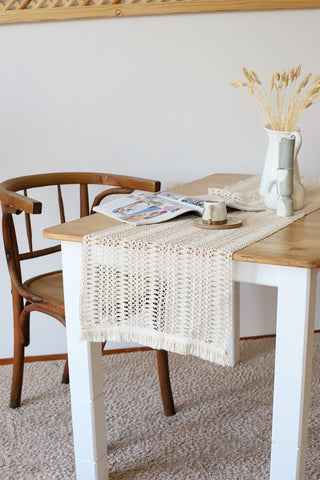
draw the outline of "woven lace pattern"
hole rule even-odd
[[[320,207],[319,191],[320,179],[303,179],[308,194],[304,211],[292,217],[282,218],[268,210],[260,212],[237,212],[232,215],[242,220],[243,227],[231,230],[205,230],[196,228],[193,224],[194,216],[182,217],[168,222],[145,226],[136,226],[125,224],[86,236],[83,241],[81,311],[82,339],[92,341],[114,340],[119,341],[135,341],[151,347],[186,354],[192,354],[223,365],[231,365],[227,351],[230,340],[232,321],[232,253],[273,233],[300,218],[306,213]],[[248,195],[255,195],[250,182]],[[240,186],[241,191],[246,189],[245,180]],[[232,186],[233,194],[238,186]]]
[[[216,195],[226,200],[236,201],[248,205],[252,205],[258,207],[264,207],[263,200],[259,193],[259,188],[260,184],[261,176],[256,175],[230,186],[226,186],[223,188],[208,188],[208,194],[212,195]]]

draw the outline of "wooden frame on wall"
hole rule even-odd
[[[137,16],[176,13],[192,13],[222,11],[264,10],[320,8],[320,0],[197,0],[0,0],[0,23],[32,22],[38,21],[106,17]]]

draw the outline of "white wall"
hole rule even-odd
[[[302,62],[305,72],[320,73],[320,10],[197,14],[8,25],[0,27],[0,143],[1,179],[39,172],[77,170],[106,171],[161,179],[164,187],[217,172],[261,173],[267,142],[257,111],[244,91],[235,90],[228,86],[233,77],[238,77],[243,64],[263,77],[276,69],[290,68]],[[243,286],[241,334],[268,333],[274,330],[276,292],[272,289]],[[303,175],[319,176],[320,172],[319,156],[320,150],[319,125],[320,107],[320,103],[307,111],[299,123],[304,141],[300,155],[300,167]],[[64,329],[53,320],[34,315],[32,322],[32,343],[26,354],[32,355],[65,351]],[[4,256],[1,251],[0,289],[2,314],[0,344],[0,357],[12,357],[12,340],[10,291]],[[52,218],[47,224],[58,222]]]

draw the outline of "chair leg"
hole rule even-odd
[[[21,396],[23,380],[24,360],[24,346],[21,341],[20,334],[19,321],[21,312],[23,308],[23,300],[12,288],[13,315],[14,325],[14,349],[13,364],[12,383],[11,390],[10,407],[15,408],[20,407],[21,401]]]
[[[69,376],[68,361],[68,357],[67,360],[66,359],[63,373],[61,383],[64,384],[69,384]]]
[[[157,350],[157,357],[158,371],[160,386],[164,412],[166,416],[170,416],[176,414],[175,409],[172,392],[169,373],[168,356],[168,352],[164,350]]]
[[[65,363],[64,369],[62,377],[62,381],[60,381],[64,384],[69,384],[69,377],[68,362],[68,358]],[[104,347],[106,344],[106,342],[101,343],[102,351],[103,352]]]

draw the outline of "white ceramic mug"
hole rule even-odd
[[[226,205],[224,201],[205,201],[203,210],[202,219],[203,223],[212,224],[223,224],[227,223],[227,210]]]

